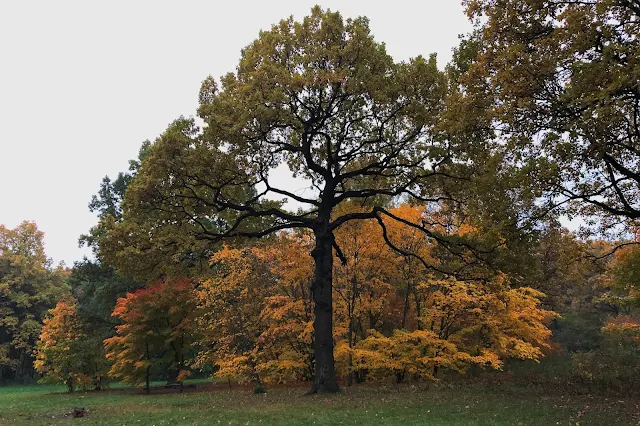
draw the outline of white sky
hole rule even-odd
[[[219,76],[235,69],[242,48],[256,38],[260,29],[266,29],[283,18],[293,15],[297,18],[307,15],[314,4],[340,11],[345,17],[368,16],[376,39],[386,43],[388,51],[397,61],[437,52],[441,67],[448,61],[460,35],[470,29],[459,0],[381,1],[188,1],[56,1],[0,0],[0,223],[12,228],[24,220],[34,220],[45,234],[46,253],[57,262],[63,260],[70,265],[88,252],[77,245],[78,236],[95,224],[96,219],[86,206],[105,175],[113,176],[127,168],[129,159],[136,157],[141,141],[154,139],[179,115],[195,115],[200,82],[208,75]]]

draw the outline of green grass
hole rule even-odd
[[[159,393],[147,395],[135,389],[117,388],[109,391],[64,393],[64,386],[35,385],[31,386],[12,386],[0,388],[0,425],[56,425],[60,424],[153,425],[249,425],[275,424],[292,425],[329,425],[352,424],[397,425],[586,425],[590,424],[617,425],[640,424],[640,400],[631,398],[607,398],[584,395],[567,397],[549,392],[504,386],[491,388],[483,387],[433,387],[426,391],[408,385],[397,390],[384,387],[357,386],[346,388],[338,395],[302,396],[307,387],[267,388],[267,393],[254,395],[250,386],[231,390],[220,385],[200,384],[198,389],[182,393]],[[76,419],[65,416],[74,406],[87,408],[87,417]]]

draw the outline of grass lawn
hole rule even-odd
[[[357,386],[344,389],[339,395],[327,395],[302,396],[307,386],[268,388],[266,394],[253,394],[251,388],[238,387],[230,391],[226,386],[200,383],[195,390],[191,389],[182,394],[162,389],[148,396],[136,389],[118,387],[107,391],[64,393],[64,387],[43,385],[27,386],[10,386],[0,388],[0,425],[57,425],[61,424],[152,425],[245,425],[268,424],[303,425],[376,424],[391,425],[577,425],[599,424],[606,425],[629,425],[640,424],[640,398],[608,398],[584,395],[580,396],[564,396],[558,393],[504,386],[491,388],[483,387],[454,388],[441,386],[423,390],[409,386],[396,389],[383,387]],[[74,407],[84,407],[87,411],[86,417],[74,419],[66,414]]]

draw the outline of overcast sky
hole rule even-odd
[[[340,11],[345,17],[368,16],[375,39],[386,43],[388,51],[397,61],[437,52],[441,67],[449,60],[459,35],[470,29],[459,0],[387,1],[173,1],[1,1],[0,5],[0,223],[13,228],[23,220],[34,220],[45,234],[46,252],[56,262],[64,260],[69,266],[89,252],[78,247],[77,238],[97,222],[86,206],[105,175],[113,176],[127,168],[128,160],[135,157],[142,141],[156,138],[176,117],[195,115],[200,82],[209,74],[217,77],[235,69],[241,49],[257,37],[259,31],[290,15],[300,18],[308,13],[314,4]]]

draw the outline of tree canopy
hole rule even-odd
[[[530,163],[539,170],[535,179],[547,192],[549,206],[570,206],[568,212],[578,213],[607,228],[620,222],[635,221],[640,217],[640,174],[640,129],[638,119],[640,112],[640,64],[638,60],[640,24],[638,17],[640,7],[635,1],[619,0],[579,1],[531,0],[466,0],[467,12],[477,25],[474,44],[478,55],[463,81],[468,91],[486,97],[486,112],[496,120],[492,122],[497,135],[507,141],[507,148],[520,164]]]
[[[468,180],[484,145],[453,137],[439,119],[446,108],[448,88],[446,75],[437,69],[435,56],[396,63],[371,34],[367,18],[343,19],[339,13],[316,8],[299,23],[290,18],[265,31],[244,50],[236,72],[223,76],[219,83],[212,77],[205,80],[201,89],[199,114],[206,124],[200,130],[193,120],[178,119],[152,146],[126,193],[122,220],[105,246],[127,252],[127,224],[135,223],[137,217],[144,216],[148,230],[180,224],[196,239],[215,242],[228,237],[262,237],[285,229],[310,228],[316,241],[312,253],[316,265],[312,291],[315,303],[315,379],[313,391],[336,391],[332,335],[332,276],[333,250],[343,257],[333,232],[350,220],[375,219],[384,231],[386,220],[400,220],[379,203],[363,211],[338,214],[337,206],[348,201],[367,202],[375,197],[404,198],[439,208],[444,203],[455,209],[461,183]],[[273,182],[270,173],[284,163],[295,176],[304,178],[315,191],[301,195]],[[305,206],[297,212],[287,210],[272,197],[283,196]],[[153,246],[176,244],[180,236],[164,234]],[[435,236],[429,226],[422,223],[404,223]]]

